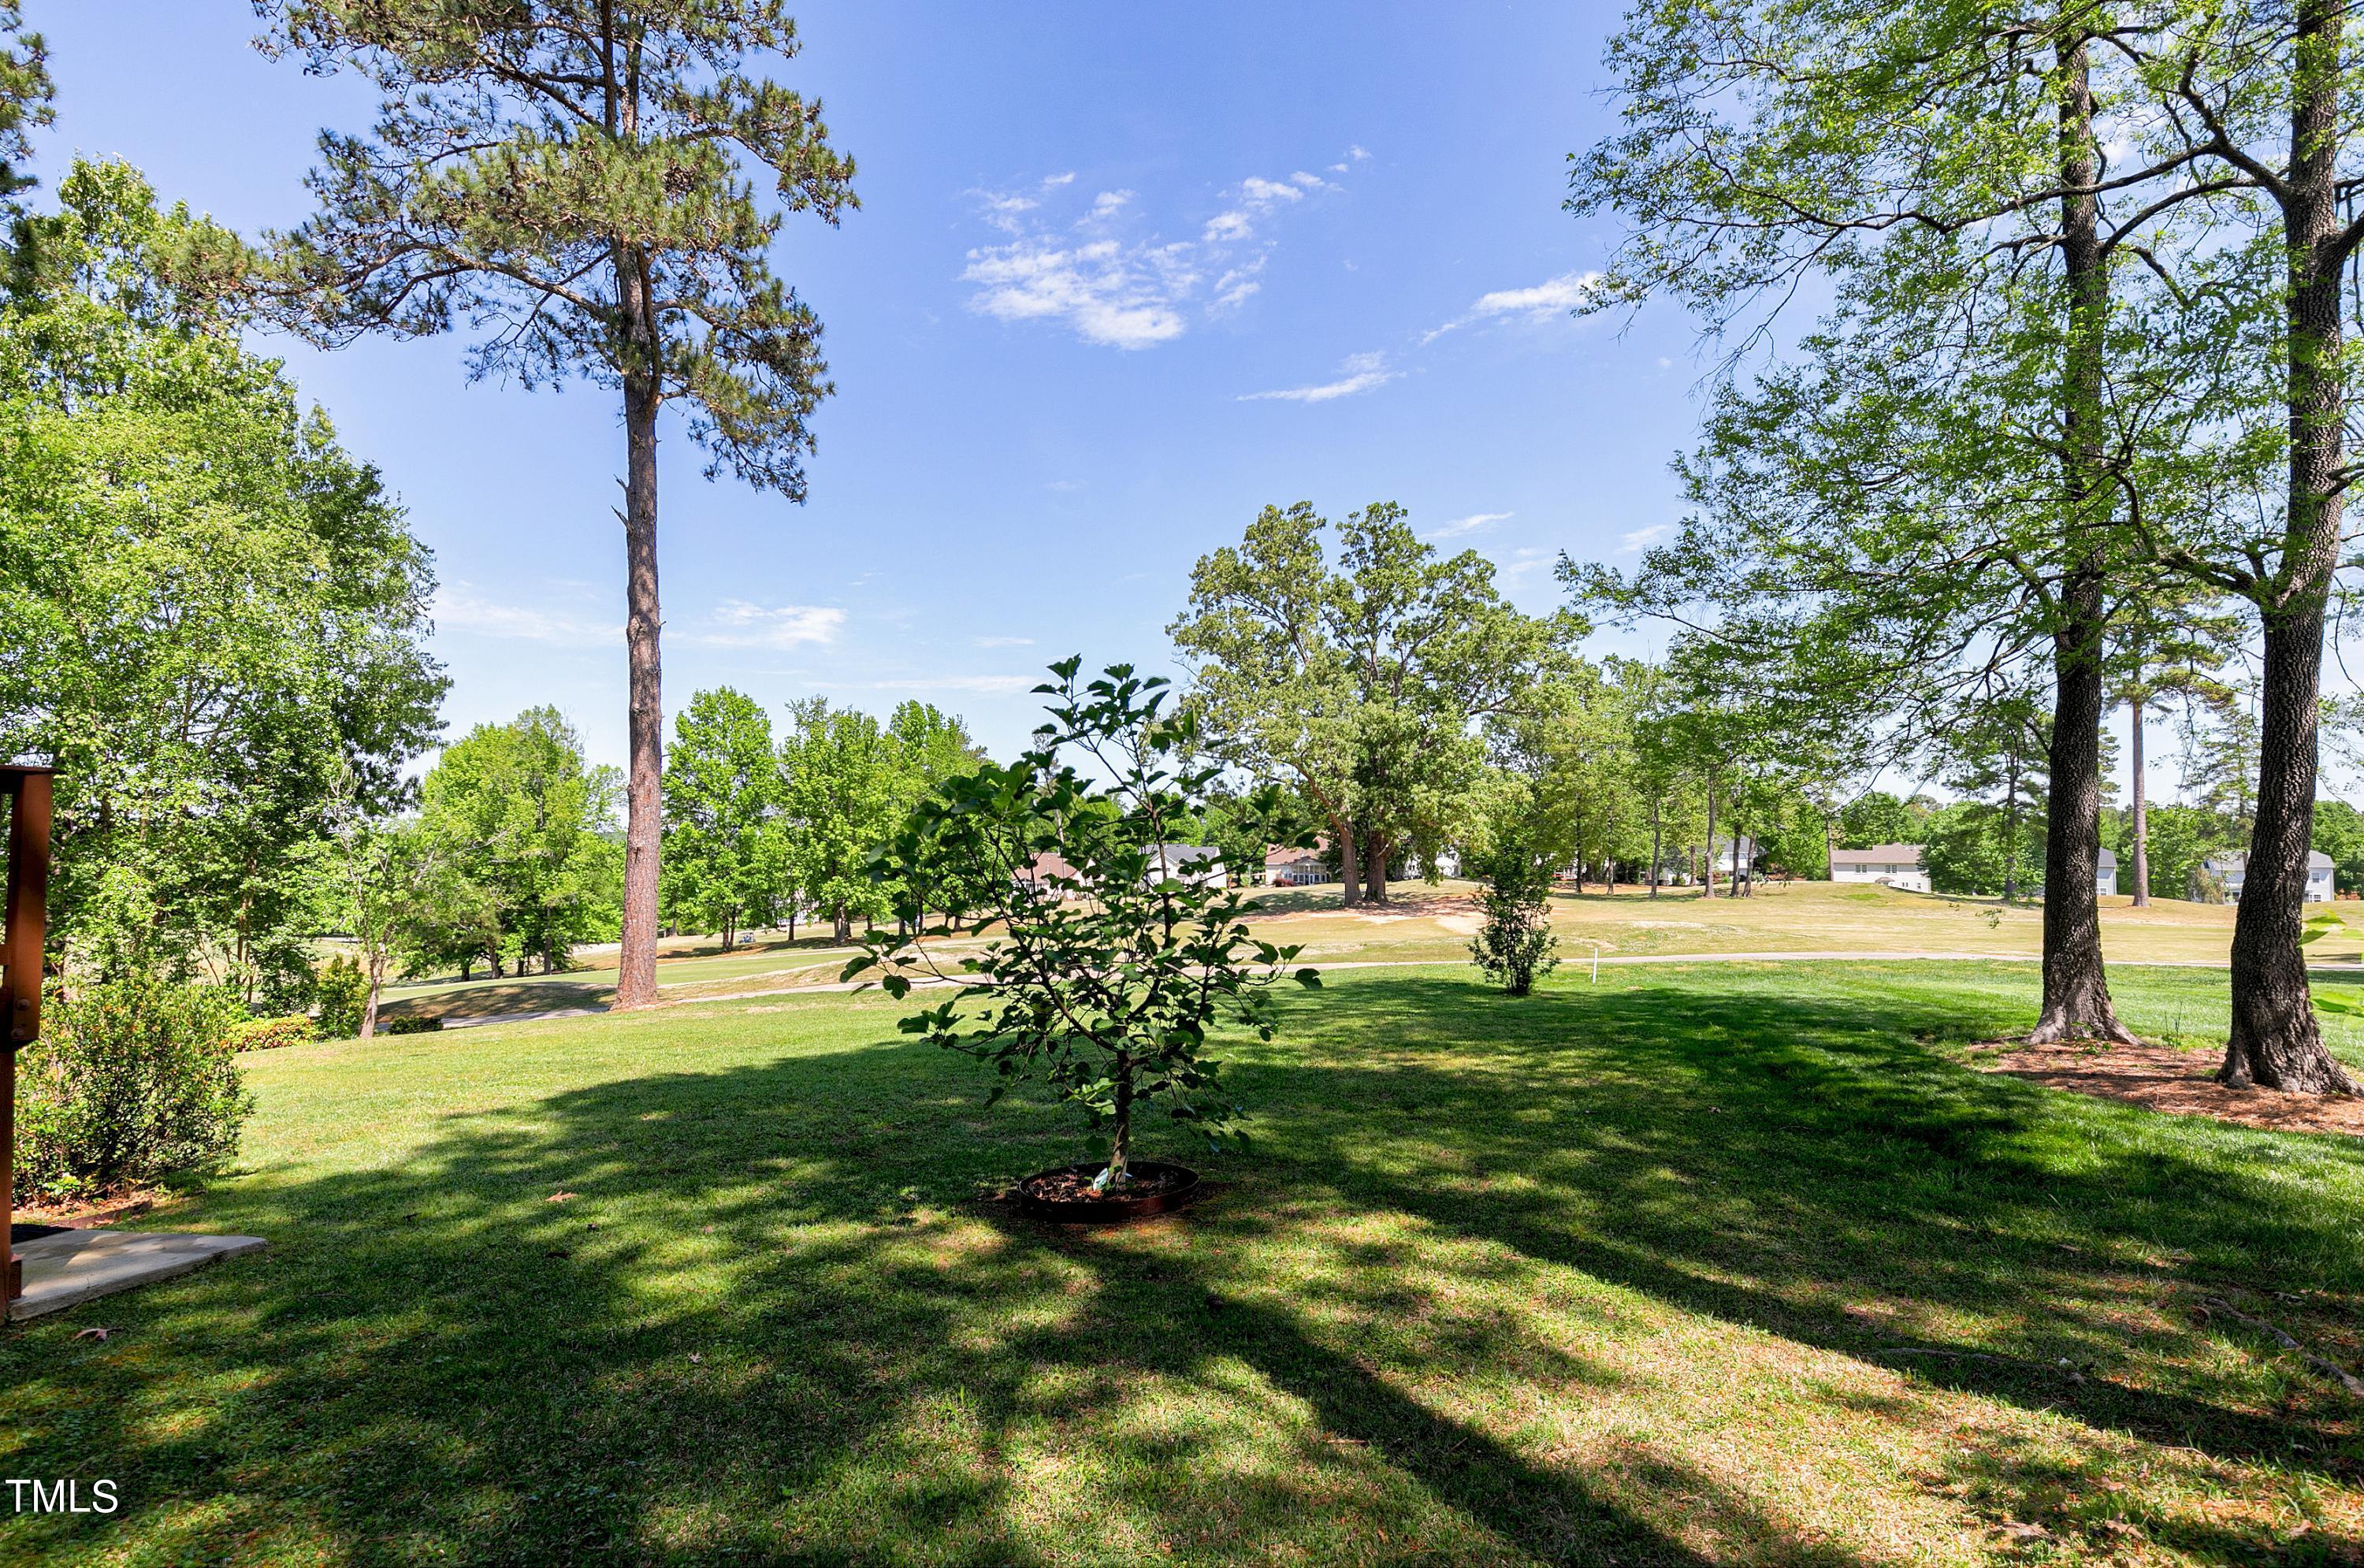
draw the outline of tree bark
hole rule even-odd
[[[1660,806],[1654,798],[1652,805],[1652,844],[1651,860],[1648,873],[1648,894],[1654,900],[1659,895],[1660,864],[1662,847]]]
[[[1342,817],[1333,820],[1333,840],[1339,851],[1344,890],[1343,904],[1345,907],[1357,907],[1362,902],[1360,864],[1355,830],[1351,819]]]
[[[375,1033],[382,992],[385,963],[381,957],[371,962],[369,969],[369,985],[359,1032],[359,1039],[365,1041],[373,1039]]]
[[[1711,900],[1715,896],[1713,885],[1714,861],[1713,851],[1713,837],[1715,826],[1715,792],[1712,780],[1706,794],[1706,845],[1704,854],[1703,896]]]
[[[1388,901],[1387,862],[1390,846],[1384,835],[1376,829],[1366,834],[1364,849],[1364,873],[1366,895],[1368,901],[1377,904],[1384,904]]]
[[[2058,46],[2062,93],[2059,113],[2062,186],[2062,257],[2068,311],[2063,352],[2062,517],[2066,563],[2056,603],[2053,648],[2055,709],[2048,748],[2050,809],[2046,825],[2042,943],[2043,1000],[2031,1044],[2086,1037],[2130,1042],[2135,1039],[2114,1014],[2101,945],[2096,886],[2100,844],[2100,730],[2103,711],[2104,562],[2099,540],[2113,505],[2102,470],[2102,417],[2108,281],[2099,232],[2099,198],[2089,190],[2097,181],[2087,44],[2082,33],[2070,33]]]
[[[2019,845],[2017,838],[2020,759],[2014,739],[2012,751],[2007,757],[2003,890],[2002,896],[2006,905],[2018,900],[2018,863]]]
[[[2313,1010],[2302,941],[2304,897],[2318,765],[2317,709],[2325,606],[2341,539],[2345,398],[2340,295],[2340,213],[2336,187],[2346,7],[2336,0],[2301,0],[2297,12],[2289,193],[2281,204],[2289,269],[2286,312],[2289,482],[2285,539],[2273,596],[2261,608],[2263,661],[2258,794],[2231,953],[2232,1027],[2219,1080],[2235,1087],[2261,1086],[2296,1092],[2358,1092],[2356,1082],[2325,1048]]]
[[[1131,1117],[1134,1089],[1132,1061],[1129,1054],[1120,1052],[1113,1072],[1113,1101],[1110,1152],[1107,1168],[1109,1190],[1114,1190],[1128,1184],[1131,1150]]]
[[[2135,907],[2149,907],[2150,896],[2147,833],[2144,711],[2146,707],[2138,667],[2135,673],[2131,723],[2131,817],[2133,901]]]
[[[656,545],[657,496],[656,424],[660,405],[652,375],[641,369],[626,373],[625,407],[628,445],[626,531],[629,714],[626,852],[619,975],[613,1008],[620,1010],[650,1005],[656,997],[655,960],[661,846],[661,783],[663,757],[659,582]]]
[[[846,906],[842,903],[833,908],[833,940],[841,945],[852,941],[851,914]]]

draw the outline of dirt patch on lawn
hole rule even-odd
[[[2264,1088],[2233,1089],[2213,1080],[2222,1057],[2215,1051],[2187,1051],[2163,1045],[2095,1047],[2079,1042],[2031,1047],[2011,1042],[1990,1042],[1979,1048],[1979,1067],[2061,1089],[2124,1101],[2169,1114],[2210,1117],[2222,1121],[2272,1130],[2364,1135],[2364,1096],[2297,1095]]]

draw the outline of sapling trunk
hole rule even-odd
[[[1131,1119],[1133,1093],[1132,1061],[1128,1053],[1119,1053],[1113,1074],[1114,1087],[1110,1150],[1103,1182],[1107,1190],[1117,1190],[1130,1184]]]

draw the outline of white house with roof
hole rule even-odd
[[[1227,873],[1219,850],[1210,845],[1156,844],[1150,851],[1149,882],[1170,879],[1193,886],[1227,887]]]
[[[1913,844],[1889,843],[1860,850],[1834,849],[1831,851],[1831,871],[1834,883],[1878,884],[1911,891],[1930,892],[1930,883],[1923,861],[1923,846]]]
[[[2098,853],[2095,892],[2097,895],[2107,896],[2119,893],[2117,860],[2113,851],[2103,847]]]
[[[2204,869],[2217,879],[2225,889],[2226,902],[2238,904],[2246,873],[2247,852],[2241,851],[2209,857],[2204,862]],[[2303,896],[2306,903],[2333,901],[2335,863],[2327,854],[2318,851],[2311,851],[2308,857],[2307,879]]]
[[[1300,886],[1319,884],[1334,880],[1334,875],[1325,864],[1319,851],[1302,846],[1269,849],[1266,858],[1266,877],[1268,884],[1277,886]]]

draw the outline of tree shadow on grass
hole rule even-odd
[[[146,1559],[522,1562],[1546,1561],[1845,1564],[1850,1559],[1668,1440],[1626,1434],[1570,1445],[1519,1431],[1522,1395],[1564,1419],[1647,1395],[1662,1372],[1616,1356],[1617,1303],[1528,1307],[1536,1268],[1582,1273],[1705,1318],[1697,1345],[1738,1324],[1875,1366],[1897,1346],[2018,1356],[1913,1363],[1930,1384],[2215,1455],[2352,1481],[2347,1417],[2303,1387],[2261,1409],[2255,1383],[2196,1355],[2191,1330],[2125,1328],[2181,1275],[2247,1267],[2304,1290],[2352,1290],[2347,1219],[2256,1162],[2256,1133],[2170,1128],[1961,1070],[1912,1040],[1994,1032],[2011,1009],[1977,989],[1812,995],[1784,976],[1549,992],[1516,1004],[1435,977],[1372,974],[1293,1018],[1295,1047],[1244,1054],[1234,1084],[1259,1113],[1259,1153],[1222,1168],[1232,1191],[1188,1219],[1136,1231],[1083,1235],[973,1218],[975,1191],[1074,1153],[1065,1124],[1040,1105],[980,1110],[967,1065],[918,1045],[886,1045],[601,1084],[445,1121],[402,1163],[306,1179],[262,1172],[208,1195],[203,1222],[271,1236],[273,1252],[0,1337],[6,1473],[117,1478],[122,1517],[0,1523],[11,1559],[79,1562],[103,1543]],[[2075,1487],[1990,1440],[1966,1448],[1949,1477],[1988,1516],[2077,1528]],[[1910,1430],[1940,1416],[1915,1384],[1864,1375],[1823,1396],[1833,1420],[1857,1411]],[[2257,1551],[2254,1532],[2149,1520],[2152,1536],[2210,1556]],[[127,1328],[105,1343],[69,1337],[96,1320]],[[1283,1251],[1306,1262],[1285,1281],[1267,1266]]]
[[[1440,1413],[1242,1286],[1219,1258],[1151,1256],[1027,1224],[983,1225],[965,1206],[976,1186],[1069,1154],[1064,1125],[1040,1106],[978,1115],[965,1065],[906,1044],[604,1084],[487,1113],[452,1117],[402,1163],[301,1181],[261,1173],[208,1195],[205,1222],[271,1236],[273,1251],[1,1337],[7,1473],[116,1478],[127,1506],[117,1518],[17,1518],[0,1525],[11,1561],[79,1562],[103,1548],[148,1561],[993,1562],[1302,1560],[1705,1563],[1667,1518],[1646,1519],[1591,1484],[1581,1465],[1539,1463],[1473,1423]],[[1638,1453],[1679,1522],[1748,1546],[1749,1560],[1845,1568],[1847,1554],[1799,1539],[1676,1459]],[[101,1317],[124,1331],[101,1343],[70,1337]],[[1559,1356],[1567,1380],[1598,1375]]]
[[[2202,1291],[2247,1285],[2316,1318],[2316,1329],[2353,1336],[2360,1263],[2354,1244],[2364,1150],[2347,1139],[2281,1138],[2058,1095],[1965,1068],[1926,1041],[1980,1040],[2027,1021],[1994,993],[1858,980],[1859,1000],[1737,977],[1713,988],[1652,984],[1557,989],[1515,1002],[1454,980],[1400,976],[1366,982],[1387,1001],[1329,1019],[1328,1071],[1278,1064],[1241,1083],[1252,1103],[1321,1104],[1324,1116],[1292,1115],[1267,1156],[1327,1174],[1344,1196],[1418,1215],[1441,1231],[1477,1235],[1700,1313],[1912,1373],[1917,1379],[2225,1460],[2305,1472],[2349,1487],[2364,1473],[2356,1404],[2329,1382],[2292,1377],[2271,1346],[2236,1333],[2229,1357],[2183,1317]]]

